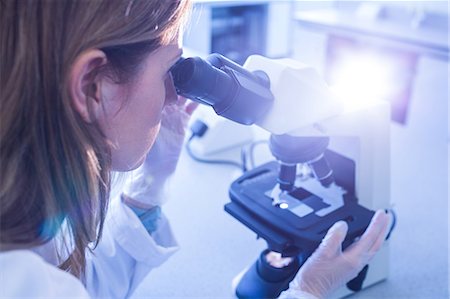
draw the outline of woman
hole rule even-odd
[[[160,212],[157,192],[164,179],[174,168],[182,140],[184,126],[194,106],[177,98],[169,70],[181,55],[178,35],[189,6],[188,1],[176,0],[106,0],[84,1],[4,0],[0,5],[1,59],[1,131],[0,241],[1,297],[94,297],[123,298],[129,296],[149,271],[164,262],[177,248],[166,218]],[[346,231],[346,225],[341,223],[332,228],[317,252],[302,269],[285,296],[325,296],[360,270],[381,245],[387,226],[387,216],[378,213],[364,237],[348,252],[342,253],[339,248]],[[129,171],[141,166],[139,175],[126,188],[123,195],[110,201],[111,171]],[[330,279],[337,270],[327,265],[339,266],[340,281]],[[147,157],[161,127],[161,134],[156,145]]]

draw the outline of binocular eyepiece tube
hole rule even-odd
[[[211,106],[217,114],[236,122],[247,125],[251,125],[263,117],[271,107],[273,100],[273,96],[270,90],[270,82],[268,76],[262,71],[250,72],[239,65],[218,54],[210,54],[205,61],[199,57],[182,58],[172,67],[171,72],[177,92],[180,95],[203,104]]]

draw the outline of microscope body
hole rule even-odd
[[[231,201],[224,209],[266,241],[269,249],[290,257],[299,257],[296,270],[288,275],[283,274],[283,282],[275,293],[261,293],[264,283],[257,284],[249,293],[254,290],[265,297],[274,298],[287,284],[301,265],[313,252],[332,225],[339,220],[345,220],[349,226],[348,236],[343,244],[344,249],[356,240],[366,229],[376,209],[390,208],[390,133],[390,110],[387,102],[362,102],[357,105],[346,105],[345,101],[339,101],[330,91],[328,87],[312,68],[290,59],[268,59],[261,56],[250,56],[243,68],[214,53],[205,61],[198,58],[184,60],[172,70],[175,85],[179,94],[210,106],[221,116],[242,124],[255,124],[271,133],[272,152],[277,160],[260,166],[246,173],[231,184],[229,192]],[[388,274],[388,242],[383,247],[360,278],[356,285],[349,284],[334,294],[338,298],[385,279]],[[252,296],[237,296],[244,298],[259,298],[254,292]],[[314,167],[319,160],[321,167]]]
[[[295,221],[296,229],[300,230],[303,222],[305,231],[317,234],[313,236],[299,236],[300,243],[312,244],[303,248],[305,259],[311,254],[331,225],[338,220],[345,220],[349,225],[349,234],[343,246],[348,246],[363,233],[375,210],[390,208],[390,107],[386,101],[373,102],[347,103],[335,98],[314,70],[298,62],[288,59],[279,60],[277,64],[266,58],[259,56],[251,56],[244,66],[248,71],[264,70],[270,79],[272,92],[276,102],[265,118],[258,121],[257,125],[271,132],[272,138],[282,136],[278,145],[283,147],[283,136],[299,140],[330,139],[322,155],[332,170],[334,179],[332,183],[319,180],[319,176],[311,173],[311,163],[297,163],[296,177],[292,187],[286,191],[280,190],[280,176],[271,192],[265,192],[266,197],[271,197],[272,205],[278,200],[277,206],[285,204],[284,208],[298,217]],[[388,241],[383,247],[365,271],[360,281],[342,288],[334,294],[335,298],[343,297],[362,287],[366,287],[387,278],[389,270],[389,262]],[[278,151],[275,155],[279,163],[263,166],[259,171],[263,174],[251,173],[242,177],[252,178],[248,181],[237,180],[234,184],[251,184],[250,181],[266,180],[267,185],[274,184],[274,178],[269,178],[271,169],[273,176],[285,164],[295,164],[299,160],[281,161]],[[292,242],[292,234],[285,235],[281,234],[272,239],[268,235],[262,236],[268,243],[268,248],[289,256],[291,248],[283,248],[280,244]],[[230,189],[231,205],[224,208],[252,229],[251,218],[243,219],[233,212],[233,199],[242,198],[242,194],[237,193],[247,188],[257,190],[261,187],[241,187],[233,184]],[[281,236],[288,236],[289,241],[279,240],[279,244],[274,245],[275,239]],[[286,143],[286,148],[296,148],[292,144]],[[274,226],[274,222],[260,228]],[[291,216],[286,213],[282,217],[286,219]]]

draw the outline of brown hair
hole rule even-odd
[[[105,70],[119,83],[129,83],[138,71],[138,67],[147,54],[172,40],[176,36],[189,4],[187,0],[101,0],[91,1],[1,0],[0,5],[0,104],[0,156],[1,170],[0,193],[0,244],[2,251],[11,248],[28,248],[45,243],[54,237],[65,220],[70,233],[68,238],[75,248],[67,260],[59,266],[79,277],[84,273],[85,261],[85,250],[92,241],[95,247],[100,239],[107,208],[110,186],[111,156],[108,142],[97,124],[85,123],[72,106],[68,91],[68,78],[71,65],[82,52],[88,49],[99,49],[105,52],[108,62]]]

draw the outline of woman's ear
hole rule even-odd
[[[69,83],[69,92],[73,107],[80,115],[84,121],[91,123],[96,120],[102,108],[102,101],[100,85],[101,81],[101,77],[99,73],[102,67],[107,63],[107,59],[105,53],[97,49],[91,49],[82,53],[77,57],[70,70]]]

